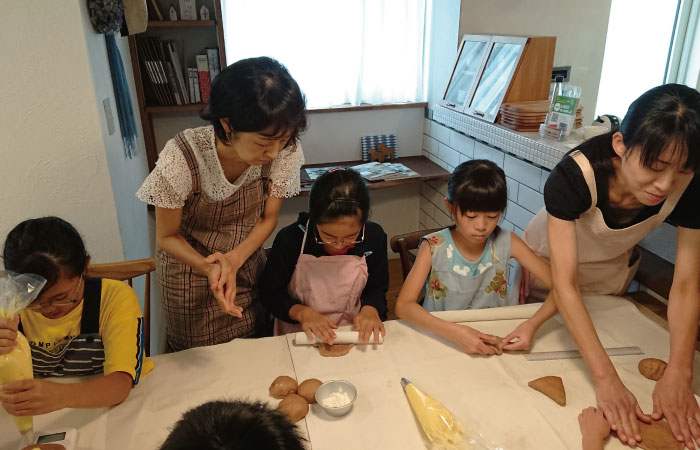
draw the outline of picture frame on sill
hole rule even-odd
[[[180,16],[181,20],[197,20],[196,0],[179,0],[180,12]]]

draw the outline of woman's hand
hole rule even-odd
[[[678,441],[683,441],[688,449],[694,449],[693,440],[700,445],[700,409],[690,386],[690,379],[681,376],[667,368],[663,376],[656,384],[652,395],[653,403],[653,411],[652,418],[658,420],[665,416],[672,432]]]
[[[531,347],[531,343],[538,328],[528,320],[519,325],[503,339],[504,344],[503,346],[503,350],[512,351],[529,351]],[[515,338],[519,339],[515,342],[511,342]]]
[[[339,327],[326,316],[321,314],[309,307],[304,306],[297,315],[297,319],[300,323],[302,329],[306,334],[309,340],[313,342],[315,337],[319,340],[331,345],[336,337],[336,335],[333,330]]]
[[[231,277],[231,267],[226,257],[222,254],[217,252],[211,255],[204,260],[207,265],[206,274],[209,280],[210,288],[222,310],[226,313],[236,317],[242,317],[242,308],[235,304],[235,284],[236,270]],[[229,281],[233,278],[233,284]]]
[[[474,329],[464,325],[454,324],[455,326],[451,339],[464,351],[469,354],[475,354],[488,355],[497,354],[497,350],[494,346],[488,344],[496,342],[496,336],[482,333]]]
[[[386,335],[385,328],[376,308],[372,306],[367,305],[362,307],[359,313],[355,317],[353,321],[355,329],[359,332],[359,341],[365,344],[369,344],[370,336],[374,335],[374,344],[379,344],[379,335],[384,336]]]
[[[0,319],[0,355],[6,354],[10,352],[15,348],[18,329],[19,317],[20,316],[16,315],[11,319]]]
[[[614,377],[600,382],[596,385],[596,397],[599,408],[602,410],[612,430],[616,431],[619,438],[622,443],[632,446],[641,440],[641,436],[637,418],[646,423],[650,423],[650,418],[643,413],[634,396],[624,385],[615,373]]]
[[[7,412],[12,415],[18,416],[37,415],[44,414],[65,408],[67,405],[64,393],[66,385],[39,379],[31,379],[7,383],[0,388],[0,402]]]

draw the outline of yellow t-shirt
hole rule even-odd
[[[102,339],[105,355],[104,376],[116,372],[124,372],[130,374],[136,385],[141,376],[145,375],[153,369],[153,363],[151,359],[144,356],[142,365],[137,356],[143,354],[143,341],[139,338],[140,330],[138,321],[142,316],[137,295],[132,288],[123,282],[107,279],[102,279],[99,325],[99,333]],[[44,316],[40,312],[27,309],[23,310],[20,315],[24,333],[30,344],[43,348],[53,353],[59,351],[73,338],[80,335],[83,301],[76,308],[66,315],[57,319],[50,319]]]

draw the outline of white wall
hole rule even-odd
[[[465,34],[493,34],[551,36],[557,36],[554,66],[571,66],[571,83],[581,85],[584,125],[593,120],[600,78],[610,7],[610,0],[565,1],[557,0],[462,0],[459,31],[460,37]]]
[[[110,175],[106,161],[105,148],[93,85],[90,56],[86,44],[81,8],[85,8],[85,2],[63,2],[41,1],[41,5],[22,2],[5,2],[0,17],[0,59],[3,65],[3,81],[0,85],[0,134],[3,140],[0,199],[3,209],[0,219],[0,241],[4,241],[7,232],[19,222],[28,218],[55,214],[73,223],[82,234],[95,261],[118,261],[124,257]]]

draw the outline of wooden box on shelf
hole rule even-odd
[[[509,103],[536,100],[544,100],[548,99],[556,40],[555,37],[532,37],[476,35],[465,35],[462,40],[452,72],[444,92],[441,104],[446,107],[491,122],[495,121],[501,103]]]
[[[195,58],[196,54],[206,54],[208,49],[218,48],[218,68],[223,69],[226,65],[221,0],[197,0],[197,7],[205,6],[214,13],[214,20],[152,20],[161,18],[168,19],[167,8],[171,3],[159,0],[150,0],[148,4],[150,19],[145,33],[129,36],[129,45],[139,110],[144,136],[149,171],[155,167],[158,153],[155,130],[158,126],[157,119],[154,123],[154,116],[165,116],[175,114],[191,114],[194,127],[200,123],[197,118],[204,104],[189,98],[188,67],[197,67]],[[180,45],[173,45],[175,51],[173,56],[167,54],[168,46],[172,41]],[[162,60],[154,64],[153,60]]]

